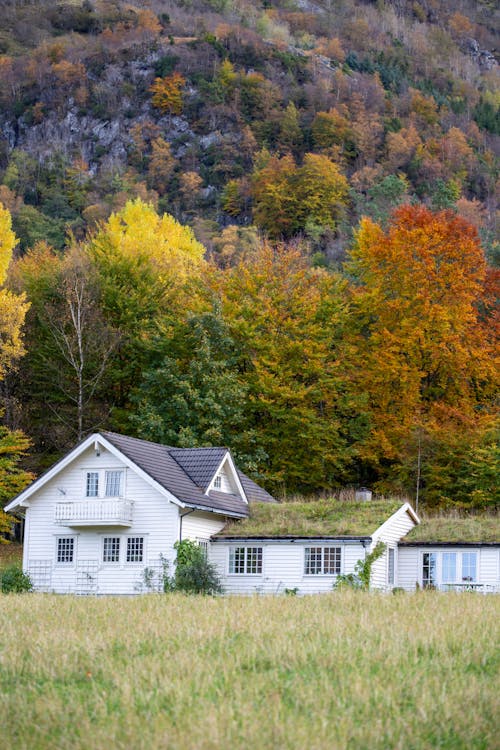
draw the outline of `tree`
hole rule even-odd
[[[153,94],[152,99],[152,104],[166,114],[179,115],[182,111],[183,103],[182,90],[185,84],[185,79],[179,72],[175,71],[171,75],[156,78],[150,88],[150,92]]]
[[[22,337],[22,328],[27,310],[29,306],[24,295],[17,295],[6,289],[1,287],[0,292],[0,380],[4,377],[7,370],[13,367],[18,359],[24,354],[24,349]],[[10,213],[0,203],[0,286],[4,284],[7,274],[7,270],[12,258],[12,253],[17,241],[13,231]]]
[[[321,269],[312,268],[298,250],[286,247],[273,248],[265,243],[254,255],[217,275],[217,288],[220,295],[223,315],[233,339],[241,352],[238,366],[241,381],[247,388],[246,412],[249,425],[258,433],[260,446],[269,457],[259,469],[273,489],[310,490],[333,486],[349,476],[353,437],[360,424],[353,414],[353,402],[346,399],[339,353],[339,340],[343,314],[343,281]]]
[[[246,416],[247,387],[240,377],[238,366],[240,353],[228,330],[227,326],[216,312],[178,320],[174,326],[171,335],[153,341],[151,362],[132,398],[136,409],[130,420],[141,437],[170,445],[186,447],[228,445],[234,452],[240,465],[247,469],[255,465],[257,460],[265,457],[251,446],[258,442],[254,433],[250,434]]]
[[[28,351],[19,385],[26,418],[29,422],[33,434],[39,430],[37,445],[43,440],[47,446],[65,449],[100,424],[106,410],[96,397],[101,394],[103,384],[117,340],[117,335],[105,321],[101,310],[99,284],[85,247],[73,246],[62,257],[46,245],[40,244],[16,262],[12,275],[12,282],[27,292],[31,301],[31,307],[27,322]]]
[[[271,238],[290,237],[306,228],[308,224],[313,223],[333,230],[347,207],[349,184],[335,163],[323,155],[307,153],[301,167],[297,167],[292,157],[287,155],[281,159],[269,157],[262,167],[257,166],[253,176],[252,188],[254,203],[254,218],[257,224],[265,229]]]
[[[136,385],[146,364],[152,339],[178,317],[199,306],[199,294],[195,286],[205,270],[204,248],[195,238],[192,230],[180,224],[169,214],[158,215],[152,206],[138,199],[128,202],[120,212],[112,214],[89,243],[90,258],[95,268],[101,290],[101,303],[105,319],[119,335],[120,341],[113,358],[111,373],[112,392],[107,398],[121,409],[127,404],[131,388]],[[124,426],[121,421],[115,427]]]
[[[348,269],[352,277],[352,307],[349,367],[354,388],[367,394],[368,408],[373,425],[362,447],[364,458],[379,470],[403,461],[415,431],[434,432],[441,426],[441,436],[450,428],[450,411],[456,410],[457,418],[472,417],[476,409],[488,410],[491,406],[496,376],[492,362],[493,344],[486,322],[480,319],[478,305],[484,283],[486,264],[475,228],[450,212],[434,213],[420,206],[404,206],[396,210],[387,232],[369,218],[361,221]]]
[[[15,367],[17,361],[24,353],[22,334],[22,328],[29,305],[24,295],[17,295],[2,287],[0,291],[0,379],[3,380],[7,371]],[[0,425],[0,504],[2,508],[8,500],[24,488],[33,477],[17,465],[29,447],[29,440],[19,431],[11,431]],[[8,267],[12,258],[12,253],[17,241],[12,229],[10,213],[0,203],[0,285],[3,285],[6,279]],[[11,527],[11,520],[0,509],[0,531],[9,531]]]
[[[150,186],[157,190],[160,195],[164,195],[167,192],[170,181],[177,163],[176,159],[172,156],[170,144],[161,137],[157,137],[152,142],[152,148],[151,155],[148,167],[148,179]]]

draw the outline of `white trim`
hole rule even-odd
[[[402,506],[395,511],[382,525],[378,527],[372,535],[372,546],[374,546],[379,538],[388,526],[390,526],[396,518],[404,513],[408,513],[408,514],[416,526],[421,523],[420,519],[412,507],[407,501]]]
[[[213,486],[215,479],[223,467],[226,461],[227,461],[232,475],[240,495],[246,504],[248,504],[248,500],[240,480],[233,460],[230,451],[227,450],[211,480],[205,491],[207,496],[210,490],[215,489]]]
[[[36,480],[8,504],[5,508],[7,512],[19,506],[24,506],[26,500],[53,478],[92,445],[98,443],[109,451],[113,455],[123,461],[123,463],[167,499],[180,507],[186,507],[184,503],[157,482],[148,474],[99,433],[96,433],[91,435],[79,445],[71,451],[38,479]]]

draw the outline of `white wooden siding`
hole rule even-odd
[[[90,447],[29,499],[24,547],[24,565],[27,570],[32,561],[52,561],[52,590],[63,593],[76,590],[76,564],[78,560],[99,561],[98,593],[128,594],[137,593],[137,588],[141,581],[143,568],[159,560],[160,553],[172,562],[175,557],[173,546],[179,535],[179,509],[130,469],[118,458],[103,448],[98,457]],[[54,523],[55,507],[58,502],[85,499],[85,478],[87,470],[104,470],[108,469],[124,469],[126,473],[124,495],[134,502],[132,527],[81,527],[75,529]],[[102,564],[102,536],[120,536],[124,541],[127,535],[145,537],[144,563]],[[56,560],[56,538],[63,535],[74,535],[76,539],[75,560],[72,565],[57,565]]]
[[[444,547],[437,544],[435,546],[409,547],[401,546],[398,550],[398,564],[397,585],[407,590],[414,590],[417,585],[422,586],[422,556],[424,552],[436,553],[438,557],[437,562],[437,573],[438,585],[441,585],[442,552],[453,552],[459,555],[468,552],[477,552],[477,583],[487,586],[500,587],[500,549],[496,547]]]
[[[398,543],[416,524],[405,505],[397,511],[373,534],[370,552],[375,546],[378,541],[384,542],[387,548],[391,548],[395,550],[395,573],[394,586],[399,586],[398,579]],[[388,551],[386,549],[383,555],[374,563],[372,567],[370,584],[372,588],[385,589],[389,587],[388,578]]]
[[[196,540],[200,539],[207,540],[213,535],[222,530],[225,524],[225,518],[212,513],[205,513],[196,511],[185,516],[182,520],[182,538],[187,539]],[[180,513],[186,513],[186,510],[181,510]]]
[[[210,545],[209,558],[217,567],[225,592],[229,594],[281,594],[287,589],[297,589],[299,594],[321,593],[331,591],[336,575],[304,575],[304,566],[305,548],[311,546],[338,546],[342,548],[342,573],[352,573],[357,560],[364,558],[365,550],[361,542],[335,542],[294,540],[281,542],[237,541],[219,541]],[[228,571],[229,551],[231,547],[239,547],[243,546],[263,547],[262,575],[235,574],[231,575]]]

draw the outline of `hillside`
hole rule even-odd
[[[0,283],[1,504],[89,432],[102,428],[175,446],[229,445],[241,469],[276,495],[329,493],[342,487],[365,485],[387,496],[406,495],[432,507],[489,509],[498,506],[498,183],[499,121],[498,11],[492,2],[430,0],[254,2],[235,0],[124,3],[120,0],[42,2],[4,2],[0,22]]]
[[[24,249],[40,238],[61,249],[68,229],[79,236],[131,197],[140,196],[195,227],[199,239],[222,258],[239,251],[256,237],[252,225],[278,238],[304,234],[311,251],[331,262],[342,258],[353,227],[362,213],[385,219],[390,208],[407,200],[420,200],[435,208],[452,207],[480,228],[487,250],[494,255],[496,220],[495,190],[499,135],[498,65],[496,60],[498,11],[491,2],[450,4],[441,0],[418,2],[273,2],[260,5],[242,0],[125,3],[118,0],[7,5],[0,33],[0,180],[0,199],[13,212],[15,229]],[[347,179],[348,189],[330,212],[301,210],[300,194],[284,220],[261,187],[289,168],[296,170],[310,153],[324,156],[323,169],[333,162]],[[151,87],[159,78],[168,91],[155,94]]]

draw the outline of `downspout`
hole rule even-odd
[[[184,517],[189,515],[195,512],[195,508],[190,510],[182,514],[180,514],[179,537],[179,542],[183,541],[182,540],[182,521]]]

